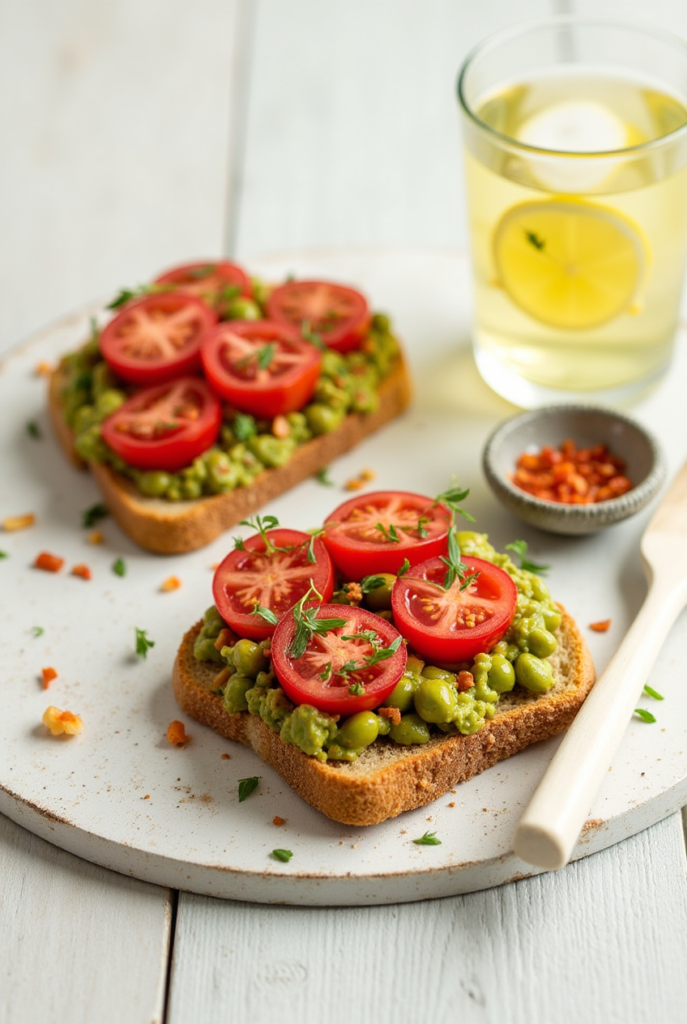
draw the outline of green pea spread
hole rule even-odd
[[[390,717],[373,711],[360,712],[340,721],[308,704],[293,706],[280,686],[269,661],[269,640],[258,644],[246,639],[218,650],[215,643],[226,624],[214,606],[208,609],[194,648],[194,656],[201,661],[215,661],[222,667],[219,690],[227,713],[246,711],[260,717],[282,740],[321,760],[352,761],[381,735],[403,746],[426,743],[439,732],[468,735],[477,732],[494,716],[500,696],[518,686],[531,693],[543,694],[555,684],[549,658],[557,646],[556,633],[562,618],[540,576],[516,566],[507,554],[497,553],[484,533],[460,532],[457,537],[462,554],[491,561],[510,575],[518,591],[515,614],[503,639],[488,653],[477,654],[472,663],[463,667],[473,675],[473,686],[460,692],[456,685],[457,674],[409,656],[406,671],[381,708],[397,708],[401,719],[393,724]],[[373,596],[376,611],[390,612],[390,605],[380,608],[380,593]],[[332,602],[346,603],[344,587],[333,596]],[[387,577],[385,589],[389,596],[394,577]]]
[[[177,501],[224,493],[249,485],[264,469],[285,466],[298,446],[317,436],[335,431],[349,412],[373,412],[378,404],[378,385],[390,372],[399,353],[399,347],[388,318],[382,314],[374,314],[367,336],[358,350],[343,355],[331,349],[323,351],[321,370],[312,399],[303,409],[286,415],[290,433],[285,437],[273,436],[270,422],[257,420],[252,415],[227,411],[218,442],[178,473],[136,469],[118,457],[101,437],[101,424],[128,398],[130,393],[101,357],[96,329],[86,345],[63,359],[60,368],[65,381],[61,397],[65,419],[74,432],[76,452],[85,460],[106,463],[133,481],[143,495]]]

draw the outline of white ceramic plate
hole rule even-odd
[[[30,339],[6,360],[0,373],[0,434],[2,477],[0,515],[35,512],[37,525],[23,532],[0,535],[0,546],[9,556],[0,562],[2,707],[0,722],[0,810],[35,833],[84,858],[149,881],[221,897],[266,902],[348,905],[410,901],[482,889],[533,873],[511,853],[512,829],[556,748],[556,739],[536,746],[486,772],[431,805],[375,827],[354,829],[333,823],[305,804],[257,756],[187,719],[191,741],[185,749],[172,748],[164,738],[169,721],[182,717],[170,689],[170,671],[180,637],[210,602],[211,566],[228,550],[229,536],[192,555],[162,558],[138,550],[110,519],[104,522],[105,544],[89,546],[79,516],[100,497],[91,478],[67,464],[50,432],[45,411],[45,381],[34,374],[35,365],[76,347],[86,336],[89,308]],[[333,489],[310,480],[268,507],[284,525],[314,527],[346,495],[341,485],[368,466],[378,474],[374,487],[408,489],[435,495],[456,477],[471,488],[470,509],[498,546],[524,536],[536,561],[551,562],[551,591],[577,618],[602,669],[640,606],[645,591],[637,545],[650,511],[591,538],[555,538],[524,527],[494,503],[479,470],[482,443],[497,421],[515,411],[486,388],[475,373],[469,350],[469,276],[464,257],[450,250],[367,249],[293,254],[253,262],[250,268],[274,280],[290,271],[358,284],[378,308],[391,313],[406,343],[418,389],[412,411],[332,466]],[[641,700],[659,719],[653,726],[633,719],[590,815],[575,856],[585,856],[645,828],[687,803],[687,689],[682,682],[687,623],[683,616],[672,633],[650,680],[666,701]],[[665,442],[672,474],[686,455],[680,405],[687,381],[687,354],[681,334],[677,361],[669,380],[634,412]],[[39,723],[48,703],[80,713],[86,730],[77,738],[51,738]],[[40,549],[64,556],[66,568],[56,576],[30,568]],[[155,644],[144,662],[134,655],[134,628],[145,628]],[[257,792],[239,805],[238,779],[260,775]],[[69,567],[85,560],[93,570],[90,583],[69,575]],[[60,677],[44,692],[39,676],[42,666],[55,666]],[[181,590],[162,594],[159,584],[173,573],[183,581]],[[590,633],[586,624],[611,617],[613,625],[607,634]],[[418,847],[411,840],[434,831],[442,845]],[[276,846],[294,851],[292,861],[282,864],[269,855]],[[126,561],[126,577],[114,576],[110,566],[119,555]],[[26,431],[27,421],[37,421],[43,437],[35,441]],[[287,820],[280,828],[271,824],[275,814]]]

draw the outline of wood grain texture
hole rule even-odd
[[[91,865],[35,837],[4,817],[0,819],[0,1021],[15,1024],[38,1021],[42,1024],[120,1024],[148,1024],[162,1021],[171,915],[170,891],[142,883]]]
[[[420,5],[413,0],[350,0],[346,3],[324,4],[315,0],[261,0],[258,10],[255,55],[251,72],[242,201],[237,241],[239,255],[316,244],[407,242],[454,244],[466,240],[459,118],[455,89],[458,67],[472,46],[489,33],[522,19],[550,13],[548,0],[521,0],[515,5],[489,0],[479,3],[432,0]]]
[[[300,1024],[348,1024],[355,1019],[390,1024],[431,1021],[435,1024],[534,1024],[603,1022],[607,1024],[676,1024],[684,1019],[684,943],[678,941],[687,912],[686,868],[680,816],[676,816],[614,848],[555,873],[470,895],[420,904],[327,910],[241,905],[181,894],[175,947],[168,1024],[222,1024],[229,1019],[269,1024],[277,1019]]]
[[[3,245],[0,260],[3,300],[0,310],[0,336],[3,346],[83,302],[136,283],[174,263],[220,253],[223,244],[225,201],[242,93],[237,84],[241,0],[148,0],[143,5],[133,0],[65,0],[57,5],[40,0],[0,4],[0,128],[4,145],[0,199]]]

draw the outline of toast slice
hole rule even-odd
[[[316,437],[297,448],[285,466],[265,469],[248,485],[223,494],[176,502],[142,496],[131,481],[105,464],[88,463],[98,483],[110,512],[129,536],[148,551],[164,554],[185,553],[205,546],[230,527],[248,516],[268,502],[312,475],[401,413],[409,404],[411,397],[410,375],[403,356],[399,355],[390,374],[381,381],[378,388],[379,404],[372,413],[349,413],[337,429],[330,433]],[[75,465],[82,467],[86,465],[74,450],[73,433],[64,419],[60,397],[65,382],[59,368],[51,375],[49,387],[49,412],[55,432],[65,453]]]
[[[543,740],[567,728],[593,685],[595,672],[589,651],[572,617],[562,608],[563,618],[558,634],[559,646],[550,659],[556,683],[546,695],[537,696],[518,688],[500,698],[495,717],[474,735],[435,736],[422,746],[403,747],[381,737],[352,762],[321,762],[286,743],[257,716],[247,712],[227,713],[215,691],[218,665],[194,659],[193,644],[203,622],[196,624],[184,637],[173,668],[173,690],[183,711],[227,738],[252,747],[304,799],[328,817],[348,825],[372,825],[431,802],[455,786],[539,740]]]

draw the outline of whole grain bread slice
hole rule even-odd
[[[348,825],[372,825],[435,800],[448,790],[535,742],[543,740],[568,727],[592,686],[596,675],[589,651],[572,617],[562,608],[563,618],[558,634],[559,645],[551,660],[556,685],[545,695],[537,696],[518,688],[501,697],[495,717],[474,735],[437,736],[422,746],[402,747],[382,737],[364,750],[355,762],[321,762],[286,743],[257,716],[247,712],[229,713],[223,709],[221,697],[215,693],[218,665],[194,659],[193,645],[202,623],[197,623],[184,637],[173,668],[173,688],[180,707],[192,717],[227,738],[252,747],[304,799],[328,817]]]
[[[249,485],[224,494],[209,496],[194,500],[173,502],[142,496],[131,481],[105,464],[88,463],[98,483],[110,512],[132,539],[149,551],[164,554],[184,553],[205,546],[226,530],[270,501],[328,465],[332,460],[356,446],[366,437],[400,414],[409,404],[411,397],[410,375],[403,356],[399,355],[390,374],[382,380],[378,388],[379,404],[371,413],[349,413],[334,432],[319,436],[298,447],[285,466],[265,469]],[[73,432],[64,420],[61,402],[64,379],[58,367],[51,376],[49,390],[49,411],[54,430],[67,456],[78,467],[86,466],[75,451]]]

